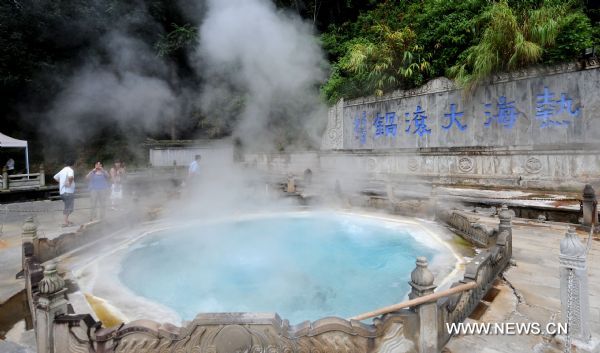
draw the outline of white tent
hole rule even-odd
[[[25,149],[25,153],[26,169],[28,175],[29,173],[29,167],[28,146],[28,142],[25,140],[19,140],[0,133],[0,149],[7,148],[23,148]]]

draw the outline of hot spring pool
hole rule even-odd
[[[327,316],[348,317],[404,300],[410,289],[408,282],[417,256],[427,256],[437,276],[449,274],[454,268],[456,260],[450,249],[414,222],[401,222],[352,214],[307,212],[253,217],[235,220],[195,223],[154,232],[140,238],[101,261],[105,268],[114,267],[112,277],[109,270],[103,271],[104,279],[97,278],[92,285],[83,290],[101,297],[126,314],[128,319],[138,319],[128,314],[134,309],[143,317],[157,319],[148,314],[156,310],[143,308],[145,302],[175,313],[180,319],[191,320],[200,312],[277,312],[282,317],[295,324],[305,320],[314,320]],[[114,298],[117,286],[106,284],[114,279],[127,293],[140,300],[134,302],[129,298]]]

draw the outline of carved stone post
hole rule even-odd
[[[7,168],[5,165],[2,170],[2,188],[3,190],[7,190],[9,189],[8,180],[8,173]]]
[[[500,221],[498,230],[498,234],[500,234],[504,231],[508,232],[508,237],[512,240],[512,221],[513,213],[508,208],[506,204],[503,204],[499,212],[498,211],[498,216]],[[506,245],[506,254],[508,258],[512,258],[512,242],[508,242]]]
[[[37,353],[54,353],[54,344],[53,340],[54,324],[54,320],[58,315],[67,314],[67,308],[68,302],[65,298],[66,289],[64,288],[65,282],[57,273],[55,264],[49,264],[44,271],[44,277],[39,284],[39,298],[36,307],[36,331]]]
[[[25,250],[26,244],[31,244],[30,246],[34,248],[32,254],[34,257],[39,259],[39,241],[37,235],[37,226],[34,221],[33,217],[28,217],[24,223],[22,227],[22,269],[25,269],[25,261],[26,257]]]
[[[428,303],[419,305],[414,309],[417,311],[419,319],[419,353],[437,353],[438,330],[437,305],[435,301]],[[433,284],[434,280],[434,276],[428,268],[428,263],[426,257],[418,257],[416,261],[416,268],[412,271],[410,285],[412,289],[409,295],[410,300],[433,293],[436,286]]]
[[[560,243],[560,282],[561,300],[562,320],[567,323],[569,336],[584,343],[589,343],[591,339],[591,335],[589,319],[589,300],[586,257],[586,248],[580,240],[575,232],[574,228],[569,228]],[[569,345],[569,338],[567,342]]]
[[[583,225],[589,227],[593,224],[597,224],[598,221],[596,208],[597,202],[595,191],[591,185],[587,184],[584,188],[583,193],[583,200],[582,204],[583,212],[583,221],[584,219]]]
[[[498,215],[500,222],[498,232],[499,233],[500,233],[504,230],[508,231],[511,236],[512,234],[512,222],[513,212],[511,212],[508,208],[506,204],[503,204],[499,212],[498,211]]]
[[[289,175],[291,176],[288,176],[287,185],[287,191],[288,193],[292,193],[296,192],[296,188],[294,176],[293,175]]]
[[[40,177],[39,183],[41,187],[45,186],[45,171],[44,166],[42,163],[40,166],[39,172],[40,174],[39,179]]]

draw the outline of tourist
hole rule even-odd
[[[12,158],[9,158],[6,163],[5,166],[7,170],[8,175],[10,175],[14,173],[15,162],[14,161]]]
[[[194,179],[198,177],[199,175],[200,168],[199,167],[199,162],[201,159],[201,155],[195,155],[194,161],[191,162],[188,169],[188,179]]]
[[[98,161],[93,169],[87,174],[86,178],[89,183],[90,198],[91,208],[90,221],[93,221],[99,214],[99,219],[103,219],[105,214],[105,207],[107,194],[110,184],[109,182],[110,176],[103,168],[102,162]]]
[[[72,168],[74,164],[73,160],[67,160],[65,163],[65,167],[60,171],[53,177],[59,184],[59,192],[64,204],[64,211],[63,209],[64,220],[63,227],[72,226],[75,224],[69,221],[69,217],[72,213],[74,209],[74,195],[75,191],[74,172],[73,168]]]
[[[112,183],[111,190],[111,203],[113,211],[119,205],[123,197],[123,184],[125,177],[125,169],[123,165],[120,160],[116,160],[114,164],[110,171],[110,175]]]

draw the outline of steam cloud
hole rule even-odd
[[[156,131],[163,119],[169,119],[179,112],[181,104],[165,78],[168,74],[167,68],[162,61],[157,58],[145,44],[140,41],[114,31],[106,37],[102,46],[108,53],[109,62],[103,63],[94,58],[74,74],[66,83],[66,87],[59,95],[49,113],[54,128],[63,132],[69,132],[64,135],[73,142],[78,138],[86,138],[95,132],[99,123],[109,121],[125,128],[129,124],[141,125],[147,131]]]
[[[158,57],[154,48],[128,33],[129,21],[159,31],[158,26],[144,10],[126,18],[113,29],[108,29],[95,50],[84,60],[85,64],[66,78],[57,78],[62,89],[46,114],[47,136],[63,136],[70,144],[87,139],[104,126],[112,124],[125,131],[134,126],[150,133],[166,131],[170,122],[181,117],[187,118],[192,110],[200,110],[212,123],[225,125],[247,146],[267,150],[274,146],[281,149],[286,141],[293,140],[301,141],[301,147],[317,146],[326,120],[326,107],[319,101],[318,84],[324,79],[327,66],[323,53],[313,33],[312,27],[293,14],[281,12],[269,0],[209,0],[185,5],[184,13],[189,17],[194,16],[199,24],[199,42],[196,51],[188,54],[203,83],[201,89],[180,81],[167,61]]]
[[[238,125],[234,130],[236,135],[248,145],[259,143],[263,147],[270,141],[275,141],[283,133],[306,134],[305,138],[316,138],[326,119],[325,109],[319,102],[317,84],[323,79],[326,66],[321,48],[314,38],[311,27],[295,16],[277,11],[271,2],[264,0],[208,0],[206,18],[200,28],[201,41],[198,52],[200,67],[208,82],[202,93],[202,104],[205,115],[218,113],[220,108],[233,99],[231,86],[245,94],[245,102]]]

